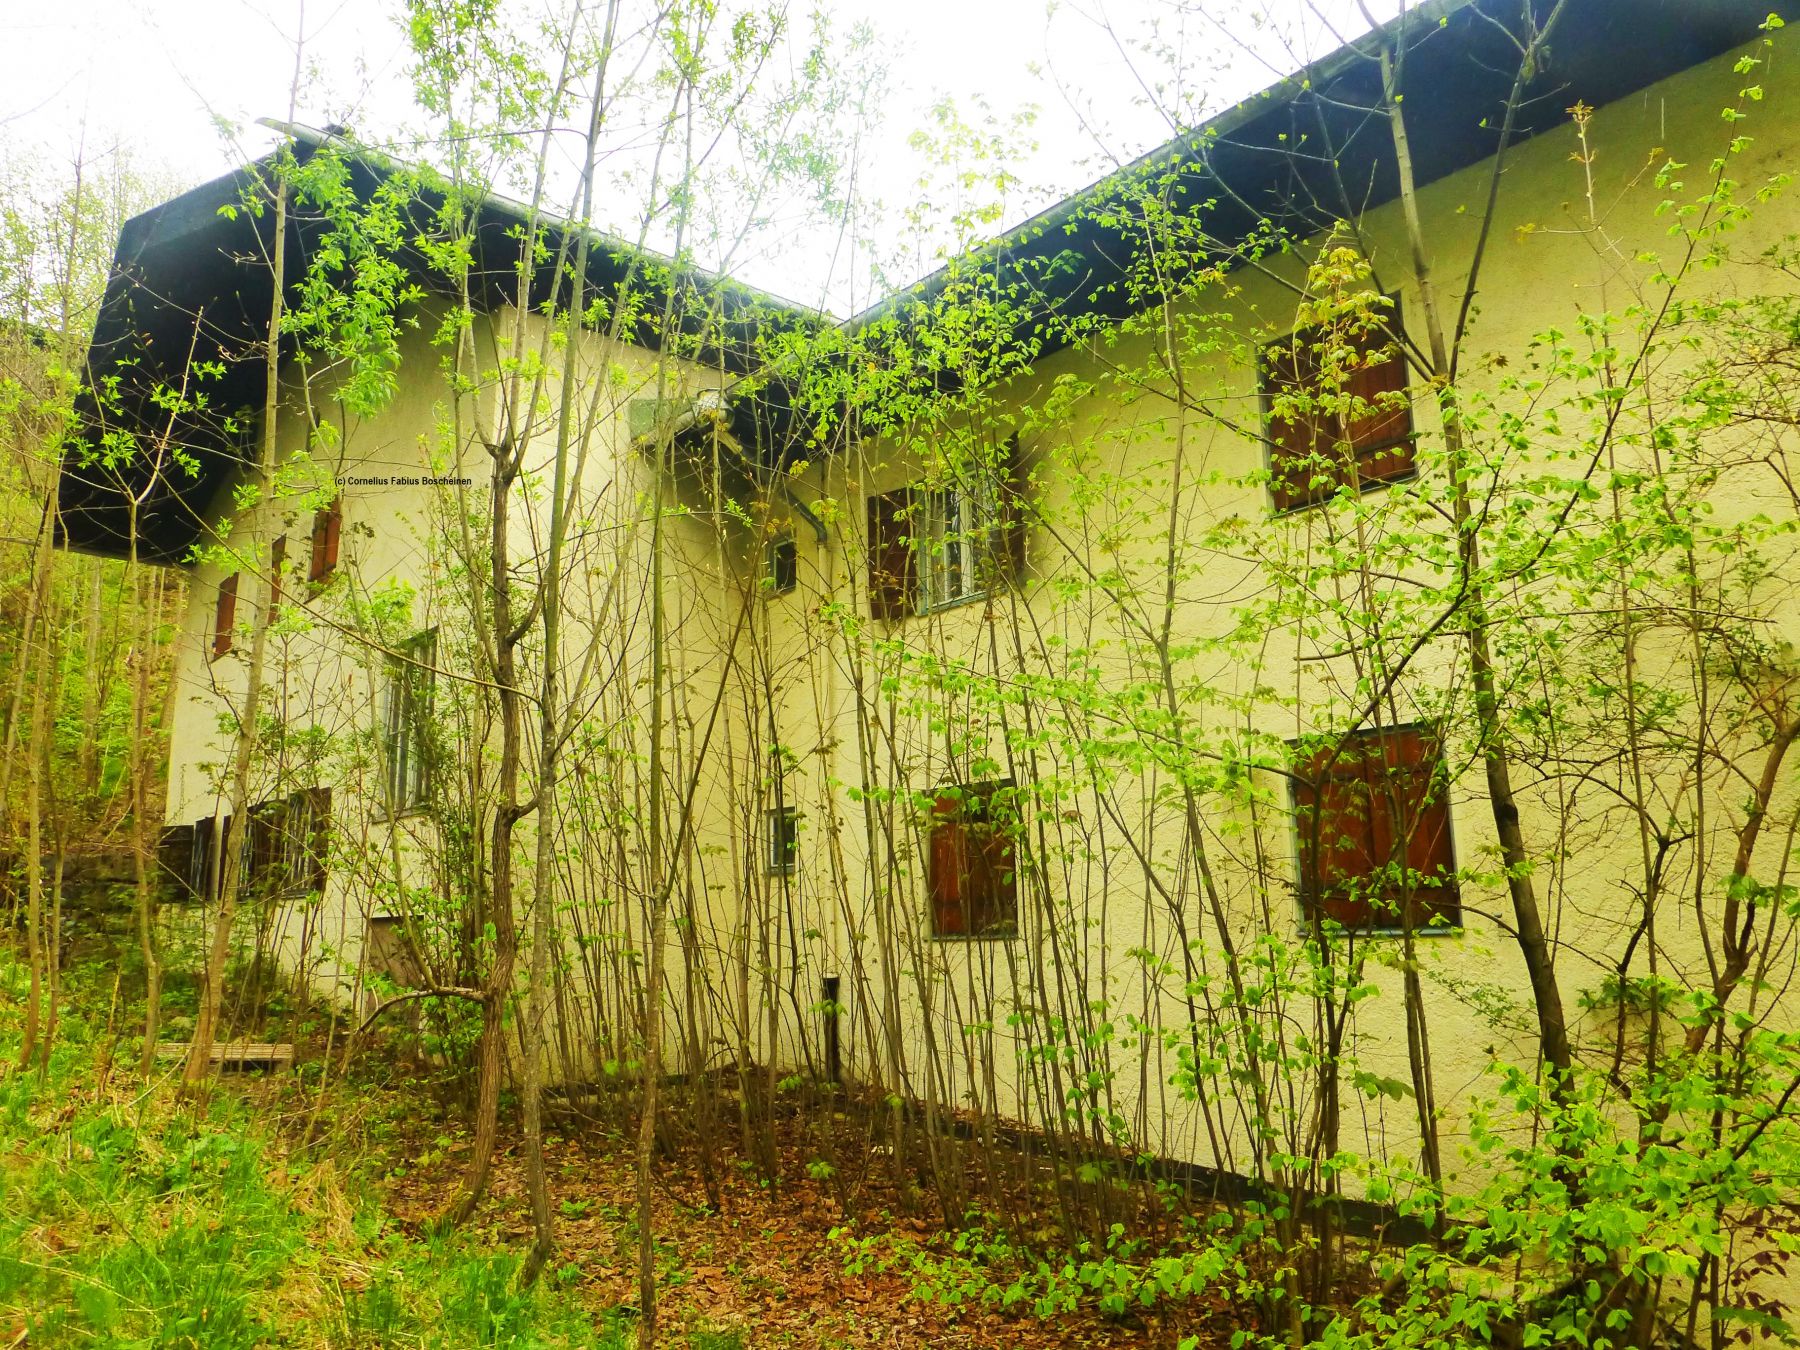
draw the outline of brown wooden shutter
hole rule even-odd
[[[968,850],[969,899],[966,907],[970,917],[970,931],[978,933],[1014,926],[1017,918],[1017,882],[1014,840],[1009,832],[989,822],[968,828]]]
[[[270,623],[278,616],[282,597],[283,572],[287,540],[286,535],[281,535],[272,542],[270,553],[269,607]]]
[[[913,494],[908,487],[886,493],[871,495],[868,500],[868,576],[872,617],[893,621],[914,613],[917,578],[914,552],[908,533]]]
[[[230,652],[233,646],[238,573],[234,573],[220,580],[216,598],[214,631],[212,653],[215,658]]]
[[[1387,781],[1383,786],[1396,814],[1387,822],[1386,856],[1415,876],[1415,884],[1405,898],[1405,922],[1414,927],[1460,923],[1460,909],[1453,881],[1454,866],[1446,782],[1442,771],[1441,752],[1435,735],[1418,727],[1399,728],[1384,735]]]
[[[1314,486],[1314,480],[1325,476],[1336,438],[1336,418],[1313,408],[1290,416],[1279,416],[1274,410],[1274,399],[1280,394],[1317,397],[1318,381],[1316,334],[1299,333],[1263,349],[1263,391],[1268,413],[1272,490],[1276,509],[1284,511],[1321,500],[1329,491],[1329,485]]]
[[[1427,729],[1404,727],[1351,735],[1328,771],[1329,747],[1318,752],[1301,774],[1294,791],[1303,896],[1308,906],[1352,930],[1460,923],[1460,909],[1452,879],[1454,866],[1446,789],[1436,737]],[[1318,816],[1316,852],[1312,830],[1314,813]],[[1411,888],[1399,869],[1415,876]]]
[[[1000,449],[996,534],[994,554],[998,573],[1002,580],[1015,584],[1024,576],[1027,534],[1026,478],[1023,463],[1023,454],[1018,436],[1014,435]]]
[[[315,513],[312,536],[312,546],[308,577],[310,582],[318,582],[327,578],[337,566],[341,525],[341,498],[333,500],[327,507]]]
[[[1362,745],[1352,737],[1333,759],[1331,746],[1321,748],[1303,769],[1295,790],[1303,894],[1309,907],[1349,929],[1369,928],[1377,919],[1368,901],[1369,878],[1377,863],[1372,804]]]
[[[1363,416],[1349,418],[1345,438],[1357,460],[1357,473],[1365,480],[1386,482],[1414,472],[1411,407],[1392,398],[1407,391],[1407,372],[1404,354],[1378,329],[1359,345],[1370,351],[1386,351],[1349,373],[1344,392],[1367,406]]]
[[[945,795],[937,798],[929,840],[929,887],[932,910],[932,931],[934,936],[960,936],[970,932],[968,905],[967,830],[962,817],[963,803],[959,795]]]

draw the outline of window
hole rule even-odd
[[[798,812],[792,806],[769,809],[765,814],[766,870],[770,875],[792,875],[796,869],[798,834]]]
[[[770,541],[767,547],[765,563],[767,588],[770,593],[778,595],[790,593],[797,588],[797,543],[791,534],[782,534]]]
[[[330,788],[317,787],[260,802],[250,810],[250,833],[240,857],[239,884],[273,897],[323,891],[326,879],[326,860],[328,851],[331,793]]]
[[[1456,927],[1460,922],[1445,775],[1440,749],[1432,729],[1415,726],[1352,733],[1337,747],[1327,745],[1311,752],[1297,767],[1293,790],[1301,904],[1309,922],[1316,912],[1346,928],[1365,931]]]
[[[222,839],[217,816],[208,816],[196,820],[193,827],[188,875],[190,888],[195,896],[203,902],[215,899],[215,849],[221,845]]]
[[[918,494],[915,510],[921,519],[919,539],[923,554],[919,571],[919,601],[921,610],[940,609],[987,595],[992,575],[985,564],[991,548],[990,539],[996,524],[991,504],[973,493],[958,488],[927,489]]]
[[[1017,878],[1015,862],[1016,790],[1008,783],[948,787],[938,794],[930,821],[928,855],[928,884],[931,906],[931,929],[933,937],[986,937],[1011,935],[1017,925]]]
[[[1340,486],[1353,483],[1367,488],[1411,477],[1416,471],[1405,359],[1397,339],[1398,319],[1390,316],[1385,327],[1373,324],[1362,332],[1330,338],[1316,329],[1303,330],[1264,348],[1261,370],[1262,390],[1267,414],[1274,505],[1282,511],[1315,504],[1331,497]],[[1307,402],[1306,408],[1278,411],[1279,401],[1291,398]]]
[[[1024,496],[1017,438],[1000,447],[998,482],[977,485],[909,486],[868,497],[868,577],[873,617],[892,620],[984,598],[1000,583],[1021,575],[1024,561]]]
[[[233,651],[236,600],[239,574],[234,573],[220,580],[217,591],[213,632],[212,655],[215,659]]]
[[[335,569],[338,561],[340,533],[342,520],[341,498],[335,498],[329,505],[315,513],[312,531],[312,542],[308,576],[309,582],[318,583],[327,579]]]
[[[322,892],[325,886],[331,809],[331,789],[316,787],[296,793],[288,799],[280,821],[281,831],[273,859],[276,874],[274,884],[277,890],[286,893]]]
[[[423,806],[428,788],[428,735],[436,651],[436,631],[432,630],[417,636],[402,645],[398,657],[390,661],[381,717],[385,796],[389,815],[397,815]]]

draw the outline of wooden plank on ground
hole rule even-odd
[[[214,1044],[211,1049],[211,1062],[222,1067],[256,1067],[275,1068],[293,1065],[296,1048],[290,1043],[227,1042]],[[190,1046],[182,1043],[158,1043],[157,1058],[165,1060],[179,1060],[187,1058],[190,1052]]]

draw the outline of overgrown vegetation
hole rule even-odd
[[[385,1343],[430,1316],[497,1344],[573,1335],[538,1282],[561,1269],[552,1116],[631,1142],[637,1342],[655,1344],[665,1265],[655,1191],[679,1158],[710,1209],[728,1211],[734,1176],[832,1197],[842,1268],[895,1275],[927,1306],[1154,1323],[1192,1347],[1228,1307],[1234,1346],[1713,1346],[1753,1333],[1792,1344],[1800,1039],[1795,1027],[1800,474],[1787,380],[1800,318],[1779,131],[1778,19],[1730,65],[1680,77],[1701,110],[1675,159],[1640,120],[1583,106],[1530,144],[1515,129],[1577,0],[1507,10],[1515,65],[1463,181],[1418,182],[1404,72],[1436,34],[1408,13],[1361,48],[1357,135],[1379,135],[1380,204],[1315,155],[1301,192],[1279,168],[1245,217],[1208,127],[985,253],[977,246],[1012,180],[1002,139],[943,113],[919,210],[960,232],[941,273],[847,326],[717,278],[777,203],[850,226],[862,48],[755,6],[571,4],[545,34],[509,28],[503,5],[406,6],[434,166],[406,169],[337,135],[290,135],[223,208],[249,267],[290,279],[234,360],[263,367],[260,410],[211,407],[204,364],[150,390],[100,382],[96,417],[149,405],[158,418],[72,448],[131,492],[197,472],[203,436],[237,447],[189,560],[219,628],[181,658],[211,741],[182,800],[210,821],[208,936],[183,1106],[153,1088],[160,930],[146,872],[153,681],[133,685],[129,808],[137,892],[149,1009],[136,1078],[111,1068],[45,1144],[107,1211],[156,1210],[118,1237],[33,1161],[13,1245],[47,1242],[61,1194],[91,1231],[57,1258],[14,1271],[77,1335],[153,1338],[165,1312],[247,1345],[277,1325],[260,1306],[322,1244],[371,1269],[338,1311],[345,1343]],[[270,1134],[210,1089],[212,1040],[251,1029],[227,993],[292,981],[291,1029],[319,1026],[298,1155],[316,1179],[310,1120],[341,1112],[374,1036],[435,1056],[473,1125],[465,1178],[414,1245],[351,1205],[339,1232],[298,1177],[269,1181]],[[53,480],[42,474],[8,725],[28,947],[14,1129],[41,1117],[97,1046],[54,1022],[60,864],[55,669],[77,669],[52,559]],[[456,1245],[485,1202],[514,1109],[533,1235],[522,1258]],[[324,787],[336,807],[285,873],[262,867],[253,820]],[[354,488],[396,453],[437,479],[394,508]],[[639,206],[630,240],[592,230],[602,171]],[[122,576],[144,653],[159,609],[134,551]],[[1541,313],[1536,269],[1576,280],[1573,303]],[[583,151],[561,182],[553,139],[573,125]],[[65,446],[67,395],[34,443]],[[1328,130],[1342,103],[1293,94]],[[286,547],[312,521],[310,573]]]

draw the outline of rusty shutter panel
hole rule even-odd
[[[1301,771],[1294,788],[1302,896],[1307,908],[1350,929],[1366,929],[1377,919],[1368,900],[1369,877],[1377,864],[1371,796],[1362,746],[1351,737],[1334,760],[1329,746],[1321,748]]]
[[[1356,458],[1358,475],[1368,481],[1391,481],[1414,472],[1411,406],[1398,398],[1407,392],[1406,362],[1398,343],[1386,341],[1387,335],[1377,330],[1357,345],[1363,349],[1366,363],[1349,372],[1344,393],[1364,404],[1364,414],[1347,418],[1345,439]]]
[[[1274,409],[1276,397],[1285,394],[1318,399],[1317,335],[1298,333],[1263,349],[1262,384],[1267,415],[1273,500],[1278,512],[1321,501],[1332,489],[1328,482],[1315,487],[1315,479],[1325,479],[1337,437],[1336,418],[1314,408],[1281,417]]]
[[[1390,795],[1400,815],[1393,823],[1395,861],[1415,878],[1405,899],[1405,922],[1413,927],[1460,924],[1460,908],[1455,886],[1447,784],[1442,765],[1441,748],[1434,733],[1412,726],[1389,734]]]
[[[215,658],[228,653],[232,650],[238,575],[234,573],[220,580],[216,600],[214,633],[212,651]]]
[[[871,495],[868,500],[868,577],[872,617],[885,620],[899,619],[914,613],[917,582],[915,558],[908,532],[913,493],[908,487],[886,493]]]
[[[283,573],[287,540],[286,536],[282,534],[273,541],[270,552],[269,609],[270,623],[278,617],[282,596]]]
[[[1026,553],[1027,482],[1019,437],[1015,434],[1000,447],[998,468],[996,537],[994,552],[997,573],[1004,582],[1015,584],[1024,577]]]
[[[318,582],[327,578],[335,568],[338,560],[339,540],[341,528],[341,498],[334,498],[330,504],[315,514],[312,535],[312,546],[308,577],[310,582]]]
[[[943,795],[936,800],[929,839],[928,878],[932,915],[933,936],[960,936],[970,932],[968,908],[967,830],[962,818],[962,802],[959,795]]]

